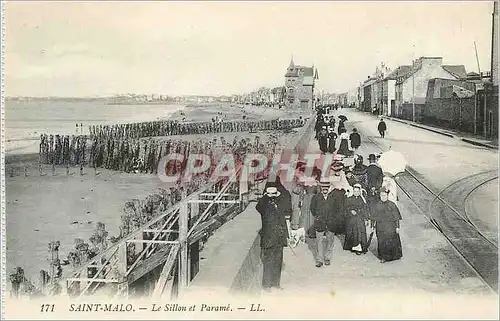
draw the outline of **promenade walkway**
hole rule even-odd
[[[375,234],[367,255],[358,256],[342,249],[343,236],[336,237],[331,265],[316,268],[308,243],[299,245],[293,250],[286,248],[284,254],[284,265],[281,284],[284,291],[258,292],[262,275],[261,263],[256,261],[258,257],[258,243],[252,243],[249,233],[255,235],[260,226],[260,219],[253,203],[229,225],[217,232],[230,234],[217,237],[224,246],[212,246],[209,242],[205,253],[209,259],[202,263],[207,271],[201,273],[194,281],[192,290],[197,293],[204,292],[203,298],[221,298],[232,292],[235,283],[228,282],[227,274],[237,275],[239,263],[245,262],[239,271],[252,271],[246,285],[247,302],[263,304],[267,311],[260,314],[237,313],[238,317],[319,318],[361,318],[365,317],[398,318],[494,318],[498,313],[498,298],[428,219],[404,193],[398,191],[399,200],[398,205],[403,217],[400,234],[403,246],[403,256],[402,260],[381,264],[377,258],[377,239]],[[349,131],[355,126],[362,136],[362,145],[358,152],[367,158],[370,152],[380,153],[380,146],[404,152],[411,166],[438,188],[447,186],[458,178],[491,168],[497,158],[494,152],[441,135],[388,120],[389,136],[384,140],[377,137],[376,127],[378,121],[374,116],[343,109],[336,114],[345,114],[350,120],[346,124]],[[319,153],[317,141],[313,139],[309,142],[308,153]],[[238,253],[228,248],[239,242],[244,242],[237,247],[249,249],[249,253]],[[218,253],[217,258],[223,258],[223,262],[215,262],[210,259],[209,253]],[[465,170],[452,164],[456,162],[465,165]],[[218,274],[224,281],[214,281]],[[480,159],[479,164],[474,164],[473,159]],[[465,158],[459,157],[465,150]],[[209,265],[213,271],[208,274]]]
[[[343,236],[336,236],[331,266],[317,268],[307,244],[300,244],[293,252],[289,249],[285,250],[285,266],[282,278],[283,293],[273,293],[269,295],[278,297],[291,293],[301,296],[313,295],[352,297],[353,309],[361,309],[357,315],[371,315],[363,309],[364,301],[379,297],[387,309],[386,313],[409,317],[419,317],[436,315],[439,298],[449,297],[453,301],[462,295],[472,298],[485,297],[485,306],[478,313],[496,312],[498,308],[495,299],[488,302],[487,298],[498,298],[469,266],[441,234],[432,225],[405,194],[398,190],[399,201],[398,205],[403,216],[400,233],[403,245],[403,256],[402,260],[381,264],[377,258],[377,240],[375,235],[367,254],[359,256],[342,249]],[[375,136],[377,121],[374,116],[343,110],[336,113],[346,115],[350,121],[346,124],[349,131],[354,125],[361,132],[363,143],[358,152],[366,158],[370,152],[380,152],[380,149],[368,140],[367,136],[383,145],[391,145],[394,150],[402,151],[409,159],[410,164],[419,169],[425,169],[422,174],[438,185],[444,185],[457,178],[457,168],[451,166],[451,173],[443,173],[442,177],[433,177],[433,172],[444,170],[431,168],[435,162],[427,162],[427,158],[435,158],[434,152],[443,148],[456,149],[455,162],[460,162],[458,150],[470,149],[474,153],[486,154],[492,164],[495,156],[462,142],[446,142],[437,134],[425,132],[421,129],[409,129],[388,122],[390,136],[383,142]],[[317,141],[311,140],[308,152],[319,153]],[[460,310],[458,305],[457,310],[444,312],[442,316],[452,317],[464,316],[456,313]],[[405,308],[404,300],[414,301]],[[414,149],[414,153],[407,153],[408,149]],[[483,158],[485,167],[490,164]],[[429,144],[437,147],[428,149]],[[415,301],[419,304],[416,310]]]

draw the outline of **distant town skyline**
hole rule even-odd
[[[317,67],[319,75],[317,90],[340,93],[352,89],[374,72],[381,62],[392,68],[411,64],[413,59],[423,56],[441,56],[445,64],[453,65],[464,64],[467,72],[478,71],[473,42],[477,44],[481,71],[490,71],[492,2],[458,2],[454,3],[396,2],[371,3],[367,2],[315,2],[311,3],[283,2],[102,2],[5,2],[5,92],[6,96],[59,97],[77,97],[108,96],[127,93],[151,93],[175,96],[188,95],[222,96],[247,93],[262,87],[284,86],[284,74],[292,56],[296,64]]]

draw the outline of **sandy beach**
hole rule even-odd
[[[78,168],[71,168],[71,175],[67,177],[65,168],[59,167],[55,169],[57,174],[53,176],[49,164],[42,167],[46,176],[40,176],[38,169],[38,153],[15,154],[11,153],[7,155],[6,174],[7,270],[8,274],[17,266],[23,267],[27,276],[37,285],[40,269],[48,269],[48,242],[58,239],[61,243],[60,254],[61,259],[66,259],[69,252],[74,249],[74,238],[83,238],[87,243],[98,222],[104,223],[110,237],[118,235],[123,206],[128,199],[142,199],[164,186],[156,175],[142,174],[131,174],[100,169],[101,174],[95,177],[93,169],[85,168],[85,175],[81,176]],[[231,119],[241,119],[245,113],[247,119],[270,119],[278,117],[287,118],[296,117],[296,113],[287,113],[278,109],[265,112],[261,108],[248,106],[244,108],[228,106],[204,106],[202,107],[185,107],[183,116],[180,111],[173,114],[172,118],[185,117],[187,121],[198,121],[211,120],[220,110]],[[240,138],[259,136],[265,141],[268,135],[276,135],[282,145],[293,139],[297,129],[290,133],[271,131],[259,133],[223,133],[208,135],[194,135],[172,136],[171,139],[211,139],[221,136],[230,141],[235,137]],[[24,176],[24,167],[28,168],[28,177]],[[13,168],[14,176],[10,176]]]

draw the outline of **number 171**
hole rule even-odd
[[[56,305],[52,304],[42,304],[41,307],[41,312],[54,312],[54,306]]]

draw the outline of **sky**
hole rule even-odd
[[[5,3],[5,92],[7,96],[50,96],[75,97],[104,96],[124,93],[184,95],[188,94],[209,95],[241,94],[263,87],[284,86],[284,75],[292,56],[296,64],[317,67],[319,76],[317,88],[329,92],[342,93],[354,88],[375,71],[376,66],[383,62],[391,68],[404,64],[411,64],[413,58],[424,56],[442,56],[444,64],[463,64],[468,72],[478,70],[474,46],[476,41],[481,70],[490,70],[492,2],[259,2],[48,2],[36,2],[19,1]]]

